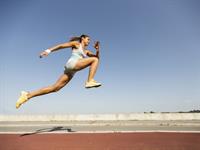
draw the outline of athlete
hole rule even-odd
[[[24,91],[21,91],[21,95],[16,103],[16,108],[18,108],[23,104],[29,100],[34,97],[39,96],[50,93],[59,91],[62,88],[71,80],[76,72],[81,70],[87,67],[91,67],[89,69],[89,73],[87,81],[85,83],[85,88],[89,88],[98,87],[102,84],[94,80],[95,73],[96,73],[99,62],[99,41],[95,42],[94,47],[96,50],[96,54],[94,54],[90,51],[86,49],[90,42],[90,37],[84,34],[79,37],[72,37],[69,42],[63,43],[47,49],[40,53],[40,58],[48,56],[50,53],[66,48],[71,48],[72,52],[72,54],[65,66],[64,72],[54,84],[40,89],[35,91],[28,92]]]

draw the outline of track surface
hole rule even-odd
[[[200,133],[192,133],[160,132],[138,132],[140,133],[134,132],[128,133],[123,133],[58,133],[46,133],[40,134],[36,133],[18,134],[0,134],[0,150],[200,150]]]

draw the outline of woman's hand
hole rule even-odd
[[[48,56],[51,51],[47,49],[48,50],[46,50],[42,52],[41,52],[39,57],[41,58],[45,56]]]
[[[96,53],[95,57],[99,58],[99,50],[100,44],[99,43],[101,42],[97,41],[96,41],[94,45],[95,50],[96,48]]]
[[[101,42],[97,41],[96,41],[94,45],[94,47],[98,52],[100,45],[99,43]]]

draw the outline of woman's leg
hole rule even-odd
[[[75,66],[75,70],[81,70],[89,66],[90,66],[90,68],[88,78],[88,82],[92,81],[96,72],[98,66],[99,60],[98,58],[94,57],[88,57],[90,58],[86,58],[78,60],[78,61]]]
[[[19,108],[20,106],[31,98],[42,95],[54,92],[56,92],[66,85],[72,78],[73,76],[71,75],[63,74],[57,81],[56,83],[52,85],[38,90],[31,92],[22,92],[20,97],[18,101],[16,103],[16,108]]]
[[[32,92],[28,92],[28,99],[38,96],[39,96],[50,93],[59,91],[59,90],[65,86],[72,78],[72,76],[65,74],[61,75],[60,77],[55,84],[49,86],[44,88],[42,88],[38,90]]]

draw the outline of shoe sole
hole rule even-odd
[[[92,86],[84,87],[87,89],[92,88],[96,88],[102,86],[100,85],[94,85],[96,86]]]

